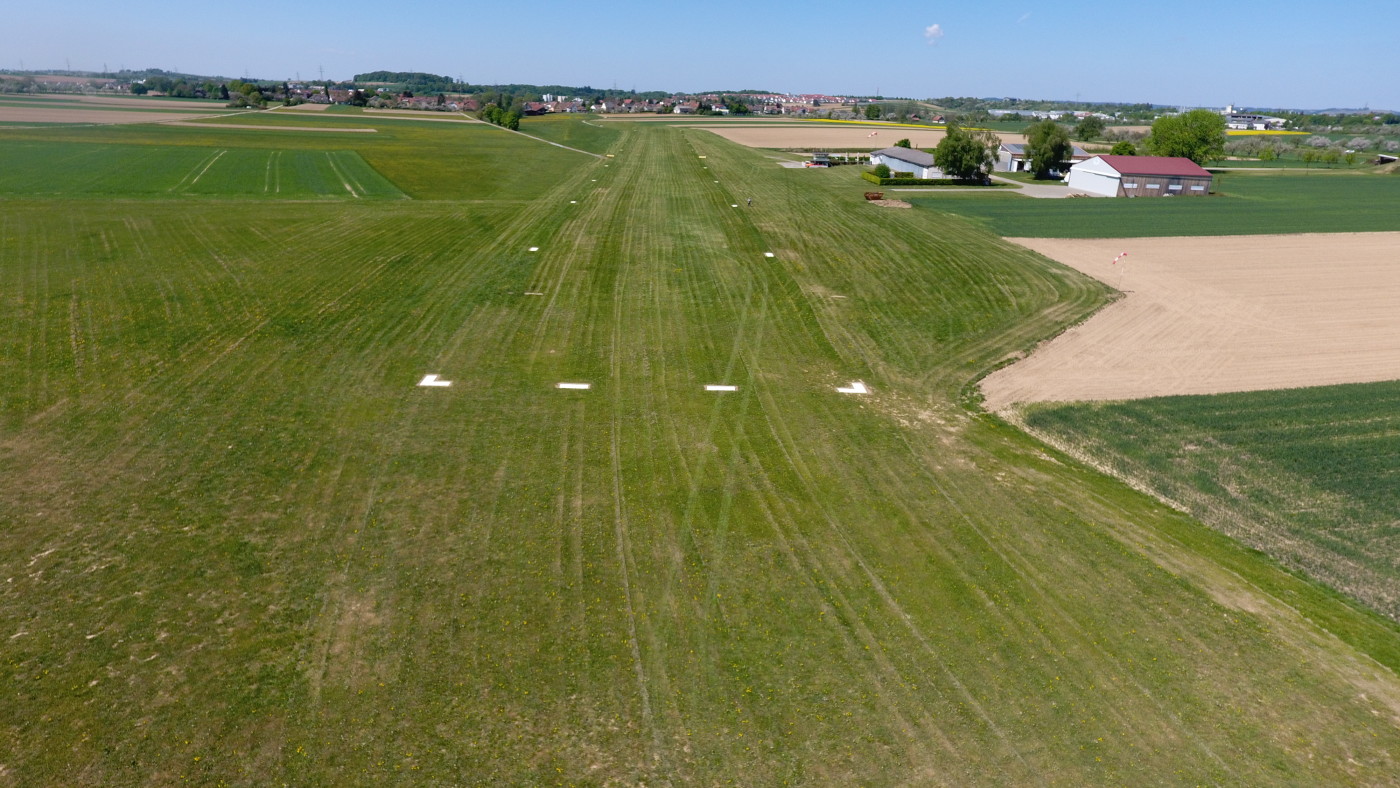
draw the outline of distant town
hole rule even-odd
[[[948,97],[920,98],[745,90],[690,93],[515,84],[489,86],[422,72],[369,72],[345,81],[294,79],[276,80],[200,76],[152,69],[98,73],[0,71],[0,93],[104,93],[222,100],[253,107],[281,104],[317,103],[448,112],[480,112],[490,103],[522,117],[556,113],[632,113],[714,115],[756,115],[843,120],[881,120],[938,125],[952,119],[965,123],[1059,120],[1073,122],[1094,116],[1108,123],[1139,123],[1191,108],[1163,104],[1061,101],[1040,99]],[[1400,126],[1400,115],[1391,110],[1353,109],[1282,109],[1233,106],[1211,107],[1226,117],[1228,129],[1263,130],[1314,128],[1341,130],[1359,126]]]

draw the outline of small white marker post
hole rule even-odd
[[[738,204],[731,204],[732,209],[733,208],[735,208],[739,207]]]
[[[533,246],[528,248],[529,253],[530,252],[537,252],[539,249],[539,247],[533,247]]]
[[[571,206],[573,204],[577,204],[577,201],[575,200],[571,200],[570,202]]]
[[[705,385],[705,391],[726,392],[733,392],[738,390],[738,387],[734,385]]]
[[[440,380],[438,375],[434,374],[427,374],[420,382],[417,386],[424,387],[447,387],[451,386],[451,381],[444,380]]]
[[[765,252],[764,255],[767,258],[774,258],[775,254],[771,252]]]
[[[870,392],[865,385],[860,381],[854,381],[847,387],[837,387],[838,393],[849,394],[866,394]]]
[[[556,384],[556,388],[568,390],[588,390],[591,388],[591,384],[585,383],[570,383],[563,382]]]

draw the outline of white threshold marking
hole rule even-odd
[[[849,386],[844,388],[840,387],[836,389],[839,393],[848,394],[865,394],[869,393],[868,388],[860,381],[854,381]]]
[[[438,375],[434,374],[428,374],[417,384],[421,387],[449,387],[452,381],[440,380]]]
[[[847,298],[847,296],[841,295],[832,295],[831,298],[834,299],[843,299],[843,300]]]
[[[526,291],[523,295],[530,296],[543,296],[544,294],[543,292],[531,291]]]
[[[580,390],[587,390],[591,388],[591,384],[585,383],[568,383],[562,382],[555,385],[559,389]]]
[[[737,391],[738,387],[734,385],[705,385],[705,390],[707,391],[730,392]]]

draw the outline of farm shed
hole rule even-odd
[[[934,164],[934,158],[931,153],[903,147],[892,147],[875,151],[870,154],[871,167],[886,164],[892,172],[910,172],[913,178],[928,179],[946,177]]]
[[[1027,153],[1027,146],[1023,144],[1006,143],[999,145],[997,169],[1006,172],[1023,172],[1029,170],[1029,157]],[[1087,160],[1093,156],[1078,146],[1072,146],[1071,163]]]
[[[1101,155],[1075,164],[1070,169],[1066,181],[1070,188],[1104,196],[1149,197],[1180,195],[1207,195],[1212,183],[1212,174],[1188,159],[1179,157],[1130,156]]]

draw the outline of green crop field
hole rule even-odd
[[[353,151],[268,150],[243,148],[217,148],[193,146],[113,145],[26,141],[0,146],[0,195],[179,195],[256,196],[262,198],[299,198],[322,197],[361,198],[404,198],[403,194]]]
[[[870,206],[843,173],[792,171],[705,131],[622,123],[606,160],[477,125],[376,122],[377,134],[343,135],[184,127],[61,130],[49,143],[228,150],[352,151],[411,200],[278,201],[202,194],[96,200],[32,194],[0,196],[0,560],[0,785],[371,785],[982,785],[1385,784],[1400,772],[1400,629],[1387,620],[962,403],[975,377],[1105,304],[1106,289],[955,216]],[[869,394],[838,393],[858,380]]]
[[[963,217],[984,223],[990,230],[1007,237],[1093,238],[1268,234],[1314,232],[1400,231],[1400,178],[1319,172],[1306,173],[1230,173],[1215,176],[1218,195],[1191,198],[1046,200],[1022,197],[1013,194],[985,195],[951,193],[934,196],[904,195],[920,209]]]
[[[537,171],[562,172],[590,157],[544,145],[484,123],[453,123],[376,118],[362,115],[248,113],[236,118],[222,118],[203,124],[24,129],[6,131],[0,157],[7,157],[6,150],[29,142],[52,146],[47,156],[82,156],[102,145],[153,146],[170,149],[199,148],[204,151],[184,154],[197,160],[219,150],[254,149],[264,158],[251,157],[260,174],[266,173],[266,155],[273,150],[281,151],[288,166],[302,157],[293,155],[293,150],[314,153],[307,161],[323,163],[327,152],[353,151],[373,172],[348,164],[376,192],[400,192],[418,200],[495,200],[501,202],[531,200],[558,186],[551,179],[537,177]],[[53,182],[81,184],[90,176],[78,168],[46,170]],[[158,174],[136,174],[123,186],[120,180],[114,188],[140,194]],[[321,179],[352,199],[326,164],[328,177]],[[336,132],[349,128],[375,129],[374,133]],[[4,193],[7,174],[0,170],[0,193]],[[304,131],[289,127],[324,128],[328,131]],[[520,157],[528,157],[530,167],[520,166]],[[57,143],[74,143],[66,152]],[[176,183],[188,170],[175,174]],[[45,190],[42,182],[33,188]]]
[[[1158,494],[1181,503],[1208,522],[1293,566],[1360,598],[1392,617],[1400,618],[1400,486],[1396,479],[1400,445],[1400,383],[1389,382],[1224,395],[1158,398],[1130,402],[1032,408],[1026,423],[1109,462],[1117,471],[1147,484]]]

